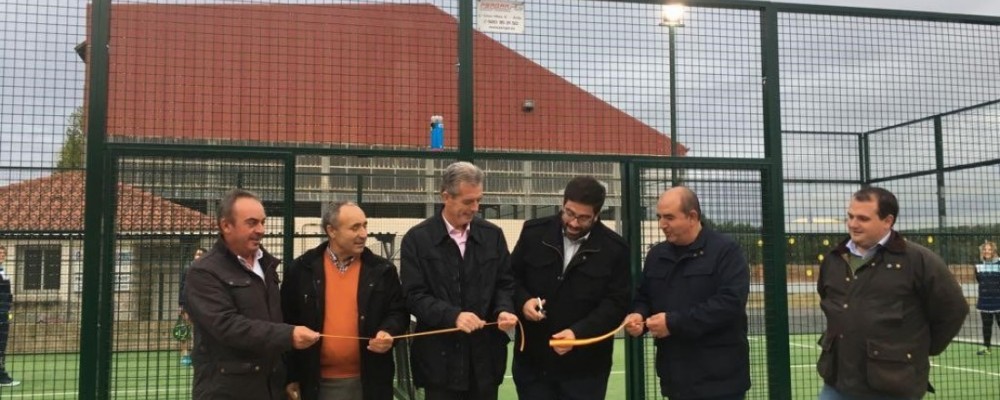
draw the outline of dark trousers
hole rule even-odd
[[[498,396],[498,387],[492,386],[493,387],[462,391],[457,391],[442,389],[425,388],[424,393],[424,400],[497,400]]]
[[[513,374],[519,400],[602,400],[606,398],[608,378],[610,373],[582,376],[566,377],[558,379],[550,379],[545,377],[531,366],[524,363],[515,363]]]
[[[991,347],[992,330],[994,321],[994,319],[999,327],[1000,325],[1000,317],[996,313],[980,312],[983,323],[982,330],[983,328],[983,340],[984,346],[988,348]]]
[[[530,383],[517,385],[518,399],[523,400],[602,400],[606,398],[607,386],[607,379],[595,378],[587,379],[539,380]]]
[[[728,395],[717,397],[706,398],[698,399],[699,400],[743,400],[747,397],[745,393],[740,393],[738,394]]]
[[[424,400],[497,400],[498,396],[498,386],[477,387],[475,382],[477,382],[475,370],[472,366],[471,354],[469,363],[470,367],[468,371],[467,381],[469,382],[469,390],[461,391],[452,390],[441,388],[432,388],[430,387],[424,388]]]
[[[6,366],[6,350],[9,334],[9,316],[7,312],[0,312],[0,377],[7,377]]]

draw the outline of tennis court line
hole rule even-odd
[[[953,370],[965,372],[984,374],[989,376],[1000,377],[1000,373],[989,372],[976,369],[961,367],[954,367],[931,362],[931,364],[933,367]],[[791,342],[790,341],[789,345],[794,347],[815,349],[819,347],[815,345],[805,345],[797,343]],[[806,367],[800,365],[792,365],[791,368],[795,368]],[[750,338],[753,340],[760,340],[757,338]],[[813,366],[811,365],[805,365],[808,366]]]
[[[955,370],[966,372],[978,373],[987,375],[991,376],[1000,377],[1000,373],[995,373],[968,368],[960,367],[954,367],[942,365],[934,363],[931,363],[931,366],[938,368],[950,369]]]
[[[20,393],[10,394],[4,393],[2,396],[3,399],[14,398],[39,398],[76,396],[80,393],[77,391],[64,391],[60,392],[42,392]],[[111,394],[120,395],[138,395],[152,393],[189,392],[191,388],[185,387],[169,388],[143,389],[131,389],[113,390]],[[2,388],[0,392],[4,391]]]
[[[814,344],[810,345],[806,345],[790,341],[789,344],[790,346],[802,348],[817,349],[819,349],[819,346]],[[754,337],[749,337],[748,339],[752,341],[759,341],[763,340],[762,338]]]

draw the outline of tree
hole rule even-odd
[[[65,138],[63,146],[60,151],[59,158],[56,167],[60,169],[82,169],[85,167],[86,153],[86,138],[83,126],[83,108],[78,106],[68,118],[68,124],[65,131]]]

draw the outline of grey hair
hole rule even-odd
[[[441,189],[441,193],[446,192],[452,195],[457,195],[460,184],[465,183],[477,186],[482,185],[486,174],[477,166],[468,162],[456,162],[447,166],[442,176]]]
[[[340,210],[345,206],[351,205],[358,206],[354,201],[334,201],[329,203],[328,204],[326,210],[323,214],[321,222],[321,227],[324,233],[325,233],[328,226],[335,228],[337,227],[337,221],[339,217]]]

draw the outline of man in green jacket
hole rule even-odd
[[[961,327],[970,310],[960,286],[941,258],[924,247],[905,240],[893,229],[899,210],[897,199],[890,191],[876,187],[866,187],[853,194],[847,213],[847,226],[850,236],[824,257],[820,270],[818,289],[827,325],[819,343],[823,349],[816,367],[825,384],[819,395],[820,400],[878,399],[887,400],[919,399],[934,388],[929,385],[930,356],[942,353]]]

